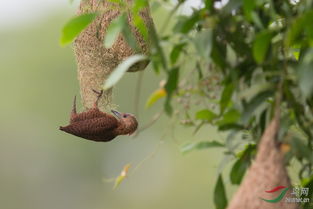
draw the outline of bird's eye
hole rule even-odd
[[[123,115],[123,118],[126,118],[127,116],[128,115]]]

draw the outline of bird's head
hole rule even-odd
[[[129,135],[135,132],[138,126],[138,123],[134,115],[133,115],[129,113],[121,113],[117,111],[113,110],[110,111],[119,119],[119,120],[122,125],[122,130],[123,134],[129,134]]]

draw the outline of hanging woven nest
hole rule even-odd
[[[284,155],[276,139],[279,131],[279,116],[277,113],[276,116],[271,122],[265,131],[258,146],[256,158],[247,172],[237,191],[232,198],[232,199],[227,208],[228,209],[282,209],[280,208],[289,209],[298,209],[299,205],[296,203],[290,203],[285,201],[286,198],[292,198],[291,189],[287,191],[283,199],[275,203],[269,203],[263,199],[273,200],[278,197],[279,193],[272,193],[264,192],[279,186],[283,186],[287,188],[291,188],[291,183],[285,166]]]
[[[92,108],[93,104],[97,97],[91,89],[98,90],[102,89],[104,83],[110,74],[122,61],[135,54],[143,54],[148,55],[150,47],[149,35],[145,40],[132,23],[132,16],[131,12],[127,12],[127,21],[130,27],[132,33],[136,40],[138,48],[136,51],[130,47],[121,33],[111,48],[105,48],[103,42],[105,38],[106,31],[112,20],[113,20],[121,14],[121,7],[114,3],[105,0],[101,1],[97,0],[82,0],[78,12],[79,15],[89,13],[97,12],[98,14],[96,18],[76,39],[74,43],[74,47],[78,68],[78,78],[80,85],[80,92],[83,106],[87,109]],[[99,108],[103,111],[107,111],[113,107],[112,100],[112,89],[110,89],[105,91],[99,102]],[[148,8],[145,8],[140,11],[140,15],[148,29],[152,26],[153,22],[150,16]],[[149,62],[148,60],[135,63],[127,72],[137,72],[145,69]],[[131,6],[133,0],[127,0],[124,2]]]

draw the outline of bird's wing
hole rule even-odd
[[[70,121],[70,123],[75,123],[75,122],[87,120],[96,118],[109,117],[109,116],[114,117],[106,113],[102,112],[97,108],[93,108],[89,110],[88,111],[77,114],[72,115]]]
[[[116,128],[117,128],[119,122],[118,121],[114,116],[107,114],[106,113],[105,117],[101,117],[83,120],[72,123],[64,128],[64,131],[73,134],[77,136],[98,136],[103,134],[110,133]]]

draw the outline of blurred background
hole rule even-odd
[[[63,26],[75,13],[79,1],[71,3],[66,0],[12,0],[1,3],[0,10],[0,146],[0,209],[114,209],[175,208],[179,209],[202,208],[213,208],[213,191],[222,154],[217,148],[181,155],[180,146],[189,140],[221,140],[221,136],[209,127],[193,136],[192,130],[175,125],[170,118],[163,116],[158,122],[135,137],[121,136],[109,143],[98,143],[85,140],[59,131],[58,127],[68,123],[73,97],[79,94],[75,60],[71,46],[63,48],[59,46],[60,32]],[[157,88],[162,77],[155,74],[149,66],[144,72],[139,108],[139,125],[145,125],[162,108],[162,102],[149,109],[145,109],[145,103],[150,94]],[[118,84],[114,90],[114,101],[122,112],[135,112],[135,89],[139,73],[128,73]],[[129,175],[117,189],[113,190],[114,183],[106,180],[118,176],[124,165],[131,163]],[[164,19],[161,10],[152,15],[158,28]],[[233,191],[227,179],[225,183],[229,198]],[[189,1],[186,11],[193,5],[197,6],[196,1]]]

